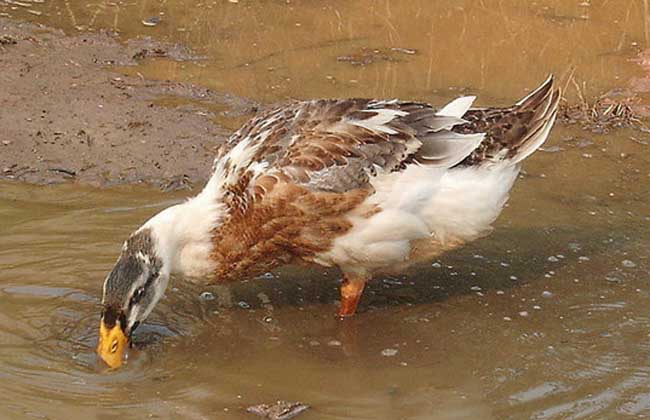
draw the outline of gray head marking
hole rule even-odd
[[[133,288],[144,287],[147,281],[156,277],[162,266],[162,260],[157,256],[154,242],[149,229],[142,229],[131,235],[124,244],[119,259],[106,279],[104,293],[104,307],[123,308],[127,295],[133,293]]]

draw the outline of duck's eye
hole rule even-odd
[[[110,350],[111,353],[115,353],[117,350],[118,344],[118,340],[116,339],[112,342]]]
[[[136,289],[131,299],[131,305],[138,303],[141,300],[144,295],[144,289],[145,288],[141,287],[137,289]]]

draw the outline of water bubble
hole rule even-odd
[[[581,256],[577,259],[580,261],[589,261],[590,259],[589,257],[585,256]]]
[[[336,340],[330,340],[327,344],[330,346],[337,347],[341,346],[343,344],[340,341]]]
[[[518,280],[517,276],[511,275],[510,278],[510,280],[514,281]]]
[[[517,314],[519,314],[519,316],[524,317],[528,317],[529,315],[530,314],[526,311],[521,311]]]
[[[498,295],[504,295],[504,291],[500,290],[497,290],[496,293]]]
[[[550,262],[557,262],[560,260],[555,256],[551,256],[546,259]]]
[[[510,321],[513,319],[507,316],[504,316],[503,319],[505,321]]]
[[[215,299],[215,297],[213,293],[206,291],[205,291],[201,293],[199,297],[203,300],[207,301],[211,301]]]
[[[553,296],[553,293],[549,291],[546,290],[542,292],[542,297],[547,298],[549,298]]]
[[[248,303],[244,301],[240,301],[239,303],[238,301],[238,306],[243,309],[249,309],[251,307]]]
[[[537,305],[534,305],[533,308],[535,310],[541,310],[541,306]]]
[[[387,357],[391,357],[395,356],[398,352],[398,350],[393,348],[386,348],[381,351],[381,355]]]
[[[624,265],[622,266],[628,268],[632,268],[636,267],[636,263],[632,262],[634,261],[629,260],[625,259],[627,260],[623,260],[621,264]]]
[[[260,300],[262,304],[266,305],[270,304],[270,298],[265,293],[261,292],[257,294],[258,299]]]
[[[483,289],[479,286],[472,286],[470,289],[470,290],[475,291],[480,291]]]
[[[577,251],[581,250],[581,246],[579,243],[575,242],[572,242],[568,244],[568,248],[573,251]]]
[[[506,262],[502,262],[499,264],[503,267],[509,267],[510,265],[510,264]]]
[[[433,262],[431,266],[434,268],[441,268],[442,265],[438,262]]]
[[[382,282],[385,284],[398,286],[403,285],[403,282],[397,279],[391,278],[387,278],[382,280]]]
[[[141,21],[141,23],[145,26],[150,27],[157,26],[161,21],[160,17],[158,16],[151,16]]]

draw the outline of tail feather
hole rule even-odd
[[[514,106],[519,106],[523,107],[528,106],[532,106],[534,107],[541,102],[548,94],[552,89],[554,82],[554,76],[551,74],[539,87],[518,101]]]
[[[516,147],[512,149],[515,152],[511,159],[512,164],[517,163],[522,161],[536,151],[547,139],[556,119],[559,101],[561,96],[560,91],[556,89],[546,102],[547,106],[546,108],[529,132]]]
[[[467,123],[454,127],[454,131],[464,134],[485,133],[485,140],[459,165],[477,165],[504,162],[511,164],[519,163],[537,150],[546,140],[554,123],[561,94],[560,90],[554,87],[554,79],[551,75],[541,86],[509,108],[493,108],[471,109],[462,117]]]

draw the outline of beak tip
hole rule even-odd
[[[125,335],[121,327],[118,323],[111,328],[107,327],[102,319],[100,326],[99,339],[97,347],[97,353],[104,362],[111,368],[117,368],[121,366],[123,362],[123,358],[128,343],[128,339]]]

